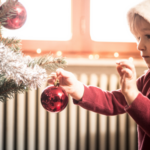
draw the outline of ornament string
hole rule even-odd
[[[54,82],[54,86],[58,87],[60,85],[59,80],[56,76],[56,74],[53,74],[49,75],[47,79],[53,79],[53,77],[56,77],[56,81]]]
[[[58,87],[59,85],[60,84],[58,79],[57,78],[54,84],[54,86]]]

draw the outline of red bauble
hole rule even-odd
[[[44,108],[48,111],[53,112],[59,112],[61,111],[67,106],[68,102],[68,96],[64,89],[60,88],[62,87],[56,86],[49,86],[47,87],[46,87],[42,93],[41,98],[41,103]]]
[[[4,27],[10,29],[17,29],[21,28],[24,24],[26,20],[27,16],[27,13],[25,7],[19,2],[17,2],[13,8],[16,12],[17,13],[13,16],[11,17],[13,18],[7,18],[6,24],[3,24]],[[7,2],[2,5],[9,5],[9,2]]]

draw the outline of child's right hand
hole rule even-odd
[[[59,86],[60,86],[69,94],[75,99],[77,100],[81,100],[82,97],[84,92],[84,87],[82,83],[77,80],[73,73],[63,70],[65,69],[60,68],[56,70],[56,73],[52,73],[50,74],[51,78],[48,81],[49,84],[54,84],[54,83],[56,80],[57,78],[59,81]]]

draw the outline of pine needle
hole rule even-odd
[[[65,59],[65,57],[62,57],[58,58],[54,57],[50,54],[40,57],[34,58],[33,61],[32,60],[29,64],[29,66],[34,67],[35,64],[37,64],[44,69],[48,71],[50,70],[53,71],[57,69],[58,68],[62,68],[66,67],[67,63]]]
[[[22,83],[22,84],[18,86],[15,82],[14,80],[10,80],[4,77],[4,75],[0,75],[0,101],[4,102],[5,101],[7,100],[5,99],[10,99],[14,97],[14,94],[26,92],[26,91],[30,89],[27,87]]]

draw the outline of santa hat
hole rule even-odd
[[[137,14],[141,16],[150,23],[150,0],[145,0],[143,1],[130,9],[127,14],[128,25],[129,24],[130,26],[130,24],[133,20],[134,19],[134,15]]]

